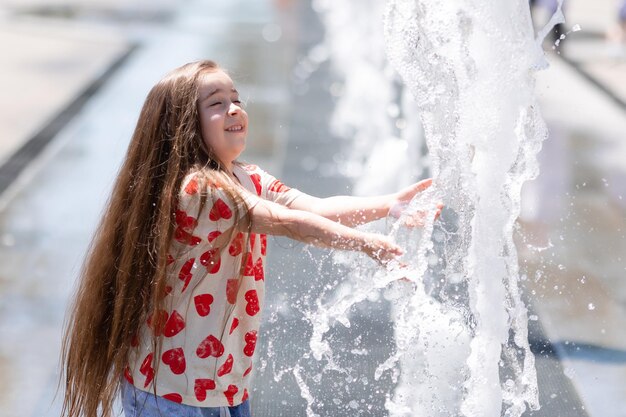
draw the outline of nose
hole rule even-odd
[[[238,114],[241,110],[241,108],[238,104],[234,103],[231,102],[228,112],[229,115],[234,115]]]

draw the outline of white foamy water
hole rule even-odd
[[[336,322],[349,327],[350,308],[382,291],[391,303],[395,344],[390,357],[376,365],[375,380],[389,375],[394,385],[387,394],[386,408],[390,416],[416,416],[516,417],[539,406],[534,360],[528,343],[527,311],[520,297],[517,251],[513,241],[513,229],[520,210],[520,193],[523,183],[539,174],[536,157],[547,134],[534,94],[534,72],[547,67],[541,44],[553,25],[564,20],[560,8],[546,27],[535,36],[527,1],[450,0],[443,3],[425,0],[387,0],[384,10],[384,42],[388,60],[401,76],[405,88],[414,98],[411,105],[404,94],[398,94],[399,112],[387,112],[389,118],[361,129],[354,119],[346,118],[346,103],[356,103],[367,95],[368,102],[376,103],[376,69],[382,86],[378,97],[386,109],[390,106],[388,66],[379,60],[368,60],[359,46],[358,28],[342,29],[340,16],[354,16],[360,1],[331,2],[318,0],[316,4],[329,30],[326,44],[337,67],[355,88],[346,88],[332,125],[341,133],[341,126],[356,134],[356,161],[365,161],[361,172],[370,172],[369,178],[378,178],[374,184],[398,185],[406,179],[406,172],[392,169],[396,166],[406,167],[420,160],[414,153],[397,151],[415,146],[421,123],[428,149],[433,186],[408,205],[405,216],[418,211],[433,213],[439,200],[447,206],[440,222],[427,221],[422,229],[403,228],[403,218],[389,221],[387,232],[406,249],[405,267],[367,273],[361,267],[350,278],[352,286],[329,301],[318,301],[317,309],[306,316],[312,322],[311,352],[316,359],[327,363],[326,369],[348,372],[336,364],[331,341],[326,336]],[[382,1],[359,10],[360,22],[369,22],[367,46],[378,45],[373,21],[382,10]],[[298,383],[308,404],[307,415],[312,417],[315,401],[298,370]],[[366,78],[360,75],[358,62],[365,61],[371,72]],[[369,180],[358,183],[357,188],[379,191]],[[396,130],[387,128],[389,120],[403,119]],[[363,157],[363,149],[371,149],[371,156]],[[378,139],[372,132],[385,132]]]

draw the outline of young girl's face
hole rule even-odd
[[[239,98],[239,94],[234,87],[232,79],[222,71],[209,73],[203,74],[200,79],[198,109],[202,132],[202,137],[209,149],[211,149],[217,158],[224,163],[231,164],[245,149],[248,124],[248,115],[243,109]]]

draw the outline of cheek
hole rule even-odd
[[[208,116],[204,117],[201,117],[200,122],[202,134],[204,140],[208,145],[212,145],[217,140],[216,136],[221,133],[221,121],[219,116]]]

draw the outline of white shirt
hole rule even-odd
[[[157,369],[151,342],[152,330],[150,318],[142,327],[134,343],[125,378],[139,389],[152,392],[156,372],[156,394],[167,399],[193,406],[207,407],[236,406],[247,399],[253,361],[264,298],[265,262],[267,238],[262,234],[251,234],[245,243],[243,233],[237,233],[221,253],[217,254],[212,242],[222,233],[228,233],[235,223],[234,204],[223,190],[214,186],[207,190],[209,195],[199,216],[200,200],[195,172],[185,177],[180,194],[180,203],[176,215],[177,227],[170,251],[166,300],[167,310],[161,313],[165,326],[161,335],[163,339],[162,352]],[[254,207],[260,197],[286,206],[301,194],[298,190],[290,188],[254,165],[242,165],[235,163],[232,170],[248,193],[242,193],[248,208]],[[246,260],[242,279],[240,284],[237,277],[246,243],[250,253]],[[244,214],[245,208],[241,207],[239,218]]]

